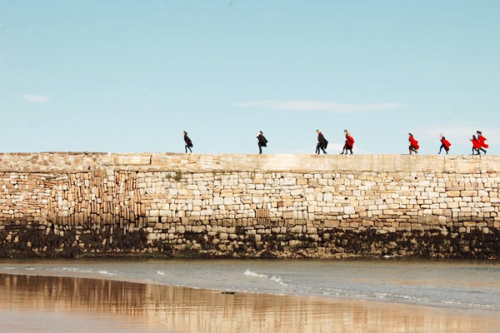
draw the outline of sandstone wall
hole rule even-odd
[[[499,208],[500,156],[438,156],[370,155],[339,156],[321,155],[211,155],[152,153],[145,154],[69,153],[0,154],[0,256],[78,256],[83,254],[112,255],[127,253],[158,253],[169,256],[246,257],[333,257],[353,255],[402,255],[483,258],[498,258],[500,254],[500,223]]]

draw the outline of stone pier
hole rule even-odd
[[[327,258],[389,255],[452,258],[481,258],[498,259],[500,255],[500,219],[499,212],[500,156],[316,155],[213,155],[158,153],[116,154],[108,153],[0,153],[0,257],[60,257],[146,255],[170,257],[233,258]]]

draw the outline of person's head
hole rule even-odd
[[[320,134],[318,133],[320,133],[322,132],[318,129],[317,128],[316,133]]]
[[[412,133],[409,133],[409,136],[412,137],[413,137]]]
[[[482,132],[478,130],[479,131],[476,131],[477,136],[478,135],[482,135]]]
[[[440,133],[440,137],[443,138],[444,138],[444,134],[442,133]]]
[[[344,134],[348,134],[349,133],[347,129],[345,129],[344,132]]]
[[[189,134],[185,131],[183,131],[184,135],[185,135]]]
[[[259,131],[259,134],[263,135],[263,131]]]
[[[472,138],[474,140],[476,140],[476,135],[473,135]]]

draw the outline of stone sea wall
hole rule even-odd
[[[329,258],[374,255],[498,259],[500,255],[500,219],[499,213],[500,156],[325,155],[214,155],[155,153],[127,154],[91,153],[0,153],[0,257],[61,257],[143,255],[155,255],[169,257],[236,258]]]

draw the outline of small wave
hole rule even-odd
[[[278,283],[282,283],[282,279],[279,277],[277,277],[273,276],[269,279]]]
[[[6,267],[1,267],[0,269],[5,270],[21,270],[32,271],[38,269],[34,267],[16,267],[8,266]]]
[[[76,272],[80,272],[83,270],[75,268],[71,268],[63,267],[62,269],[63,271]]]
[[[279,285],[286,286],[288,286],[282,281],[283,280],[279,277],[272,276],[270,279],[270,280],[275,282],[279,284]]]
[[[66,272],[77,273],[82,273],[86,274],[91,273],[95,273],[95,271],[91,270],[78,268],[68,267],[64,267],[60,269],[61,270]],[[58,271],[59,270],[58,268],[53,269],[56,271]]]
[[[71,267],[64,267],[60,269],[63,271],[75,273],[94,274],[98,274],[110,276],[115,276],[118,274],[110,272],[109,272],[105,270],[101,270],[97,271],[90,269],[83,269]]]
[[[156,274],[161,276],[165,276],[166,274],[162,271],[157,271]]]
[[[268,276],[263,274],[259,274],[255,272],[251,271],[248,269],[247,269],[244,274],[244,275],[253,277],[264,278],[268,278]]]
[[[247,269],[244,274],[244,275],[252,277],[262,278],[264,279],[268,279],[282,286],[288,286],[282,281],[281,277],[277,277],[275,276],[269,277],[268,275],[262,274],[257,273]]]

